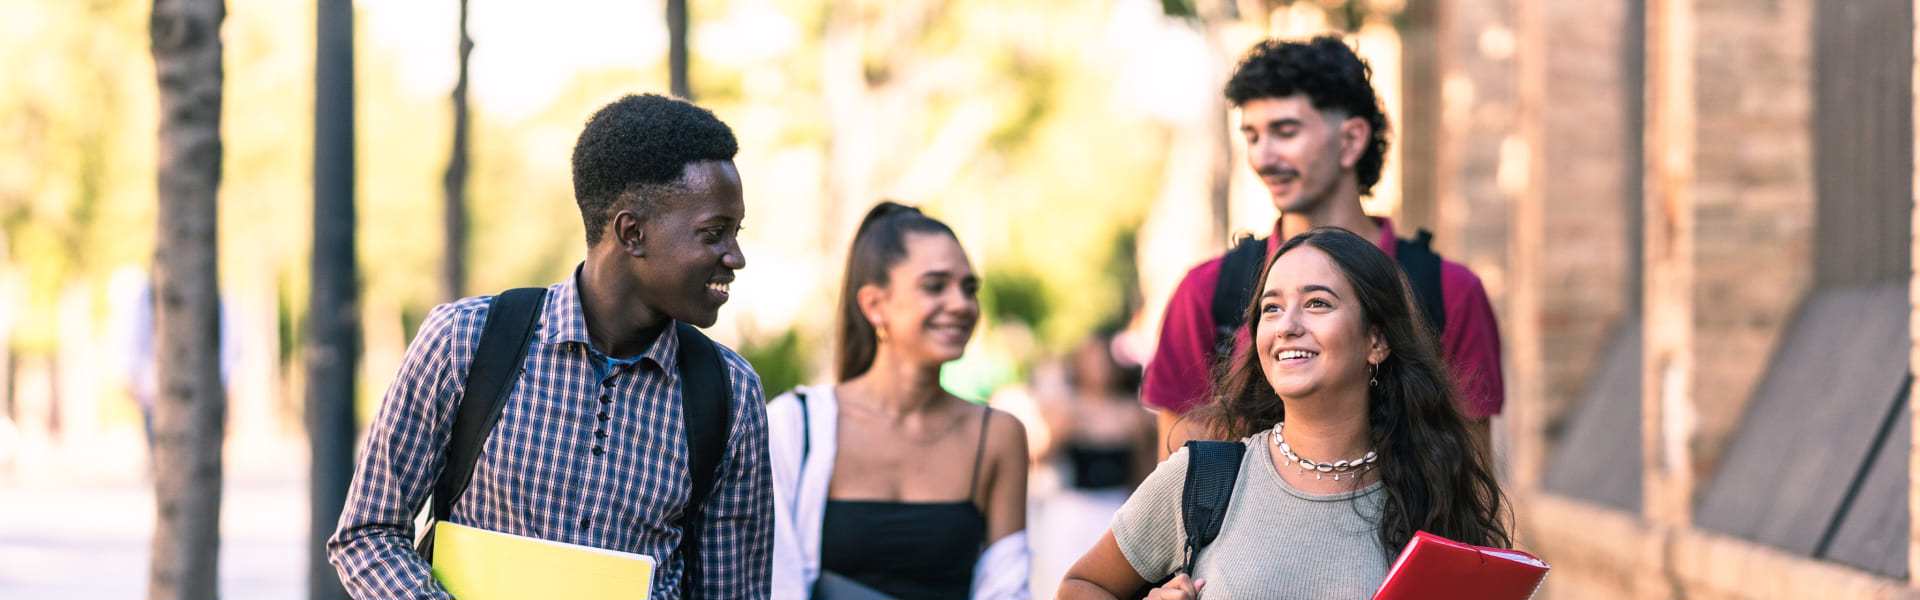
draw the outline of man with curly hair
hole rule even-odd
[[[1156,352],[1145,373],[1141,401],[1158,413],[1163,455],[1196,433],[1180,416],[1208,401],[1213,366],[1226,353],[1247,345],[1244,321],[1260,266],[1287,237],[1321,226],[1343,227],[1373,241],[1402,265],[1429,325],[1437,329],[1445,357],[1462,392],[1461,412],[1484,443],[1488,432],[1487,419],[1500,412],[1504,401],[1499,335],[1491,305],[1479,279],[1466,267],[1433,254],[1425,231],[1412,239],[1399,239],[1389,219],[1365,215],[1360,200],[1379,180],[1388,144],[1389,127],[1370,81],[1370,67],[1339,38],[1324,35],[1305,42],[1264,41],[1254,46],[1236,68],[1225,88],[1225,96],[1238,108],[1248,164],[1263,182],[1279,215],[1266,240],[1243,240],[1236,250],[1194,267],[1179,284],[1166,310]]]
[[[432,493],[434,517],[440,523],[653,557],[653,589],[631,591],[655,598],[768,598],[773,519],[764,402],[759,378],[739,354],[697,333],[714,322],[745,259],[737,239],[744,211],[740,177],[733,161],[738,145],[729,127],[704,108],[658,95],[627,96],[601,108],[585,124],[572,155],[575,196],[585,229],[586,257],[565,279],[553,285],[455,301],[435,308],[422,325],[366,436],[340,524],[328,544],[331,563],[354,598],[452,598],[430,566],[428,543],[415,552],[413,520]],[[494,317],[518,325],[517,344],[494,344],[500,338]]]

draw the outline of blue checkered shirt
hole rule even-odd
[[[651,597],[672,600],[683,597],[680,516],[688,507],[691,487],[677,365],[678,341],[670,327],[634,362],[610,361],[592,350],[574,277],[551,286],[519,377],[475,467],[469,487],[453,509],[449,521],[494,531],[652,556],[658,561]],[[366,437],[338,528],[326,548],[348,592],[358,599],[444,599],[450,596],[431,578],[429,564],[415,552],[413,519],[424,505],[438,476],[470,360],[481,335],[490,300],[481,296],[435,307],[414,339]],[[773,516],[763,392],[757,375],[743,358],[723,346],[719,348],[732,386],[731,428],[707,510],[700,547],[699,598],[768,598]]]

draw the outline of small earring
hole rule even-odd
[[[879,343],[885,343],[888,336],[883,328],[876,327],[875,330],[876,341]]]
[[[1377,377],[1379,366],[1378,364],[1370,364],[1370,379],[1369,383],[1370,387],[1378,387],[1379,383]]]

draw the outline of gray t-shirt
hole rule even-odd
[[[1390,560],[1376,538],[1383,493],[1379,482],[1356,491],[1328,495],[1307,493],[1287,485],[1273,469],[1268,431],[1242,440],[1248,446],[1219,536],[1201,552],[1193,575],[1208,582],[1202,596],[1208,600],[1287,598],[1294,599],[1363,599],[1371,596],[1384,579]],[[1115,516],[1111,529],[1120,549],[1133,568],[1148,582],[1160,581],[1182,566],[1186,536],[1181,518],[1181,499],[1190,455],[1182,448],[1157,467]]]

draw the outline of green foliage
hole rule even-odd
[[[1007,62],[1006,70],[1012,74],[1020,92],[1012,117],[1003,121],[990,136],[989,145],[1000,152],[1009,152],[1024,146],[1031,138],[1056,102],[1056,89],[1059,80],[1051,65],[1015,54]]]
[[[980,294],[983,312],[993,320],[1023,323],[1032,329],[1041,329],[1048,321],[1050,310],[1046,283],[1038,276],[1021,266],[1009,265],[992,270],[983,276]]]
[[[1194,4],[1193,0],[1161,0],[1160,3],[1164,14],[1171,17],[1186,18],[1198,18],[1198,13]]]
[[[1123,329],[1132,315],[1142,309],[1143,302],[1140,278],[1136,256],[1139,224],[1135,222],[1127,222],[1119,225],[1112,233],[1108,255],[1101,268],[1102,280],[1109,285],[1118,302],[1106,310],[1093,327],[1093,331],[1109,332]]]
[[[760,377],[764,391],[769,399],[805,382],[812,358],[807,347],[802,345],[800,333],[794,329],[788,329],[778,335],[762,339],[750,339],[744,342],[736,349],[753,367]]]
[[[900,194],[953,224],[982,272],[990,327],[1022,323],[1045,348],[1057,348],[1138,308],[1128,238],[1160,188],[1166,130],[1128,106],[1112,85],[1121,68],[1106,40],[1115,6],[1109,0],[715,1],[694,11],[695,30],[740,11],[776,11],[794,30],[792,45],[733,62],[702,58],[696,37],[692,82],[704,103],[737,128],[749,211],[747,279],[774,276],[768,265],[789,265],[799,286],[837,279],[852,219],[876,198],[837,197],[836,181],[865,194]],[[61,338],[51,314],[63,290],[150,262],[154,235],[154,155],[157,103],[146,28],[147,6],[125,3],[0,0],[0,65],[0,124],[0,148],[24,159],[0,164],[0,270],[27,282],[28,298],[11,343],[27,352],[51,350]],[[311,216],[312,7],[270,2],[230,14],[221,32],[226,42],[220,230],[222,283],[261,306],[275,306],[279,361],[296,380],[307,299]],[[370,323],[398,323],[409,338],[428,308],[440,302],[441,174],[448,158],[451,110],[445,90],[421,88],[400,52],[423,52],[370,25],[387,4],[361,3],[356,37],[359,230],[363,308]],[[663,90],[668,77],[661,63],[555,64],[572,75],[543,106],[523,114],[497,114],[476,86],[468,193],[470,295],[551,282],[567,276],[584,255],[580,219],[572,198],[568,157],[581,122],[593,109],[620,94]],[[829,295],[760,321],[781,335],[747,339],[742,346],[774,394],[808,378],[833,300]],[[831,149],[850,140],[831,118],[825,88],[829,29],[856,44],[874,136],[859,140],[873,164],[848,166]],[[1020,372],[1031,348],[980,343],[952,371],[979,398]],[[369,336],[367,395],[376,401],[399,354],[391,337]],[[763,300],[743,296],[730,313],[752,313]],[[1165,0],[1170,14],[1192,14],[1190,0]],[[483,60],[474,64],[476,81],[499,76]],[[855,21],[842,29],[829,28],[831,18]]]

